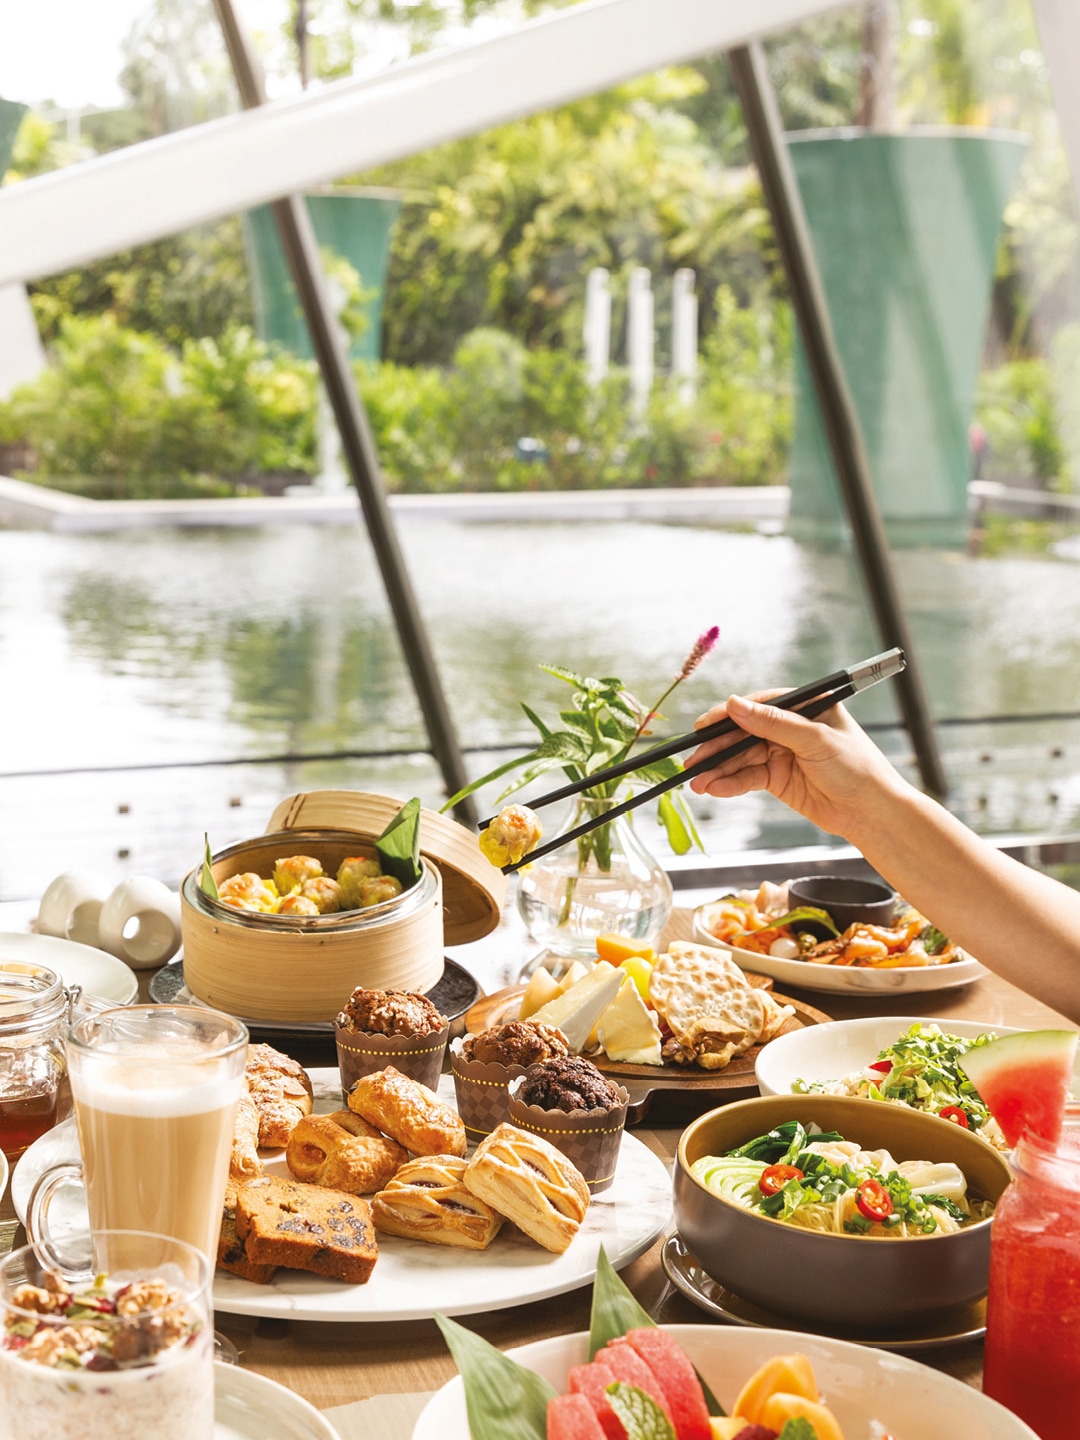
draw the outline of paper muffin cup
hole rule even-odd
[[[568,1112],[526,1104],[519,1098],[524,1076],[509,1082],[509,1119],[511,1124],[540,1136],[553,1145],[573,1163],[585,1179],[591,1194],[601,1193],[613,1184],[629,1100],[628,1090],[616,1084],[619,1101],[608,1108]]]
[[[359,1031],[335,1024],[335,1034],[342,1089],[346,1096],[358,1079],[391,1066],[435,1092],[438,1086],[450,1028],[448,1023],[443,1029],[422,1035],[386,1034]]]
[[[477,1142],[497,1128],[499,1124],[510,1120],[509,1095],[508,1088],[511,1082],[526,1073],[526,1066],[466,1060],[461,1054],[462,1040],[457,1038],[449,1047],[459,1115],[471,1140]]]

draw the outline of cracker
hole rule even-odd
[[[721,1069],[755,1043],[766,1024],[768,1012],[760,992],[750,987],[742,972],[726,954],[713,948],[676,941],[657,961],[650,979],[650,996],[670,1028],[675,1044],[664,1052],[681,1063],[689,1063],[691,1058],[705,1069]]]

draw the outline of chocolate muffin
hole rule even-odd
[[[562,1032],[552,1026],[529,1020],[516,1020],[464,1038],[461,1049],[462,1058],[467,1061],[526,1067],[551,1059],[568,1055],[568,1047]]]
[[[570,1113],[580,1111],[607,1110],[621,1101],[620,1091],[589,1061],[581,1057],[568,1055],[534,1064],[526,1072],[525,1079],[518,1092],[518,1097],[523,1104]]]
[[[358,986],[335,1021],[339,1028],[359,1033],[372,1034],[420,1036],[434,1034],[448,1027],[449,1022],[426,996],[410,992],[370,990]]]

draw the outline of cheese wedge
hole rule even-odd
[[[591,971],[562,994],[539,1008],[530,1018],[537,1022],[553,1025],[562,1031],[572,1052],[581,1053],[596,1022],[616,997],[625,978],[622,971],[604,962],[598,962]]]
[[[561,987],[548,970],[539,967],[531,976],[522,999],[518,1018],[523,1020],[529,1018],[543,1005],[561,993]]]
[[[615,999],[602,1014],[596,1026],[599,1042],[610,1060],[633,1064],[662,1066],[662,1037],[654,1015],[645,1005],[633,980],[626,977]]]
[[[590,967],[579,960],[574,960],[558,983],[559,993],[564,993],[580,980],[590,973]]]

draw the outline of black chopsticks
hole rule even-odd
[[[807,718],[815,718],[849,697],[904,670],[906,662],[902,650],[893,649],[781,695],[767,703],[777,708],[796,711]],[[512,873],[643,804],[648,803],[690,779],[740,755],[760,742],[756,736],[747,736],[727,748],[650,787],[529,852],[519,861],[501,867],[504,874]],[[527,802],[534,810],[624,776],[658,760],[739,730],[735,722],[726,718],[706,727],[677,737]],[[482,830],[492,822],[488,820],[481,823]]]

